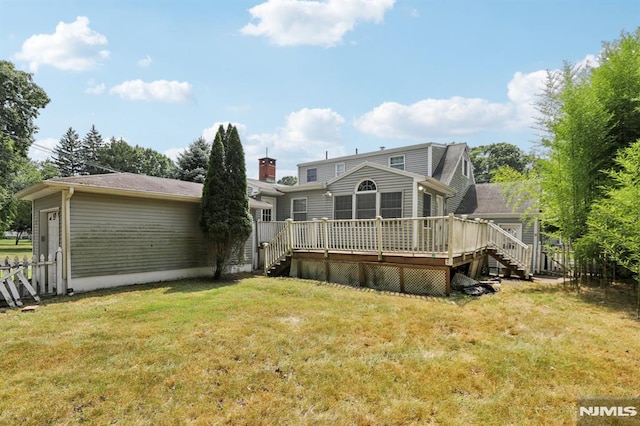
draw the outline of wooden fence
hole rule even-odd
[[[25,256],[22,260],[17,257],[0,259],[0,302],[3,298],[10,307],[23,306],[22,297],[29,297],[39,302],[42,295],[64,294],[64,289],[62,273],[62,251],[59,247],[57,252],[47,258],[43,255],[38,258],[34,256],[30,259]]]

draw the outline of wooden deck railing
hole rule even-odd
[[[387,219],[380,218],[363,220],[329,220],[297,221],[287,220],[283,228],[265,247],[265,273],[287,255],[297,250],[304,251],[323,251],[327,256],[329,252],[364,253],[377,253],[379,260],[386,254],[410,256],[427,256],[445,258],[447,264],[452,265],[455,257],[490,247],[501,250],[518,264],[529,265],[531,252],[528,246],[490,222],[479,220],[469,220],[464,217],[449,216]]]

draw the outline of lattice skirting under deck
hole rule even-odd
[[[423,295],[446,296],[448,285],[448,272],[446,268],[424,267],[415,267],[407,265],[381,264],[362,262],[338,262],[301,259],[292,259],[290,276],[294,277],[339,283],[356,287],[366,287],[378,290]]]

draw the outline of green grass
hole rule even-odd
[[[576,398],[588,396],[636,396],[639,391],[640,324],[634,320],[632,306],[617,304],[602,305],[599,299],[563,289],[559,284],[505,284],[501,293],[476,299],[404,297],[300,280],[247,277],[218,284],[195,280],[132,287],[53,299],[30,314],[8,309],[0,315],[0,372],[0,424],[268,424],[529,424],[573,424]]]
[[[15,239],[0,239],[0,259],[4,260],[7,256],[13,259],[16,255],[21,259],[26,255],[29,259],[32,255],[32,242],[28,240],[20,240],[18,245],[15,244]]]

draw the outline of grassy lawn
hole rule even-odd
[[[30,259],[32,255],[32,242],[29,240],[20,240],[18,245],[15,244],[15,239],[0,239],[0,259],[4,260],[7,256],[12,259],[17,255],[21,260],[25,255]]]
[[[634,319],[633,305],[603,304],[599,298],[567,290],[558,284],[505,284],[498,294],[474,299],[405,297],[299,280],[247,277],[218,284],[193,280],[124,288],[50,300],[31,314],[9,309],[0,314],[0,373],[0,424],[225,424],[461,424],[572,424],[575,420],[575,398],[589,396],[636,396],[640,388],[640,323]]]

